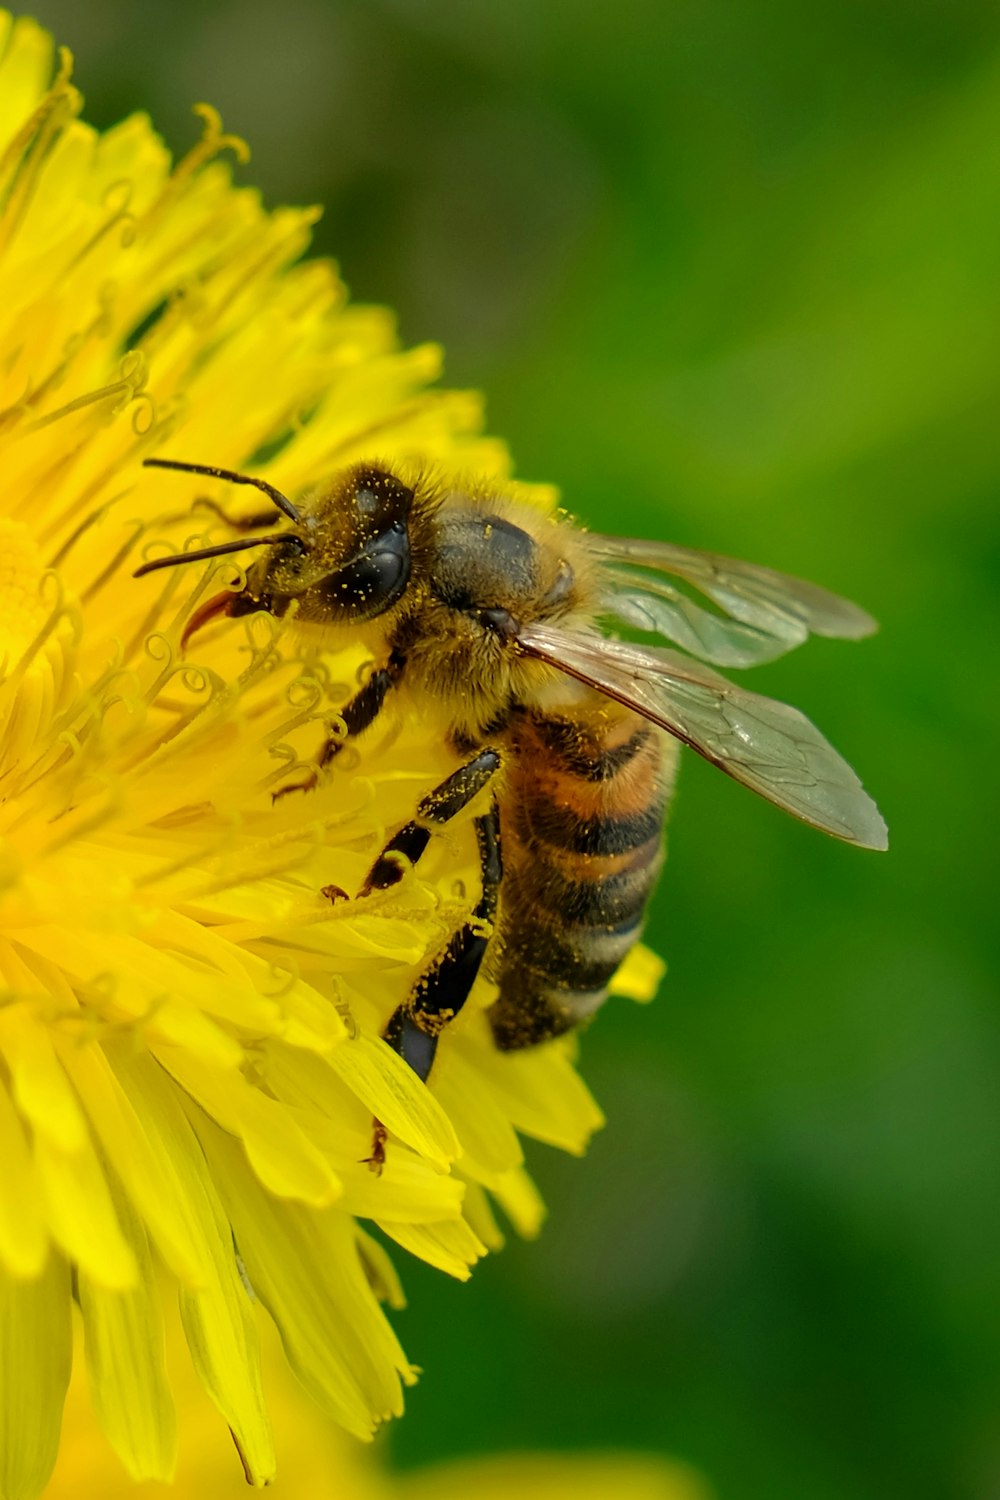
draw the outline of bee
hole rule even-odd
[[[462,1009],[481,971],[499,987],[487,1015],[497,1047],[507,1052],[533,1046],[577,1027],[603,1004],[612,977],[638,938],[663,858],[663,828],[681,744],[794,817],[835,837],[871,850],[887,848],[887,827],[854,772],[800,711],[728,681],[714,667],[743,668],[770,661],[815,635],[858,640],[877,628],[867,612],[813,584],[746,562],[665,543],[600,536],[516,500],[489,483],[453,483],[427,475],[405,478],[381,462],[356,462],[299,506],[259,478],[201,464],[150,458],[145,463],[253,486],[267,495],[272,508],[240,524],[247,534],[215,546],[154,559],[136,573],[262,547],[239,589],[209,598],[186,624],[185,640],[211,620],[264,611],[325,643],[360,639],[375,659],[364,686],[341,708],[342,730],[323,745],[310,786],[348,742],[371,728],[389,698],[405,690],[438,713],[456,768],[424,797],[374,861],[358,895],[387,890],[420,860],[432,836],[473,804],[480,877],[476,903],[387,1022],[385,1040],[423,1081],[429,1078],[441,1034]],[[610,624],[658,636],[672,645],[633,644],[603,633]],[[384,1161],[385,1131],[376,1120],[371,1165]],[[288,524],[263,536],[252,532],[280,518]]]

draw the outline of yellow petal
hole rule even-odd
[[[25,1006],[12,1006],[6,1011],[0,1011],[0,1048],[10,1064],[15,1100],[19,1109],[31,1124],[36,1134],[45,1138],[57,1151],[70,1152],[83,1150],[87,1133],[82,1111],[53,1048],[48,1031]]]
[[[582,1154],[592,1133],[603,1125],[604,1117],[570,1061],[565,1039],[559,1039],[520,1052],[502,1053],[481,1044],[476,1048],[475,1061],[491,1093],[507,1114],[515,1128],[528,1135],[576,1154]],[[455,1048],[473,1048],[473,1040],[464,1036],[455,1039]]]
[[[136,1014],[149,1013],[151,1032],[162,1026],[164,997],[171,1001],[177,1012],[188,1012],[192,1024],[224,1041],[226,1054],[239,1057],[239,1050],[212,1022],[246,1020],[246,1024],[270,1030],[276,1014],[274,1006],[253,993],[248,984],[237,984],[226,976],[192,964],[124,934],[115,934],[114,943],[123,981],[115,998],[124,1007]],[[44,928],[22,934],[22,942],[51,955],[56,943],[70,941],[72,951],[59,955],[64,968],[81,984],[86,984],[107,967],[107,935],[76,930],[68,934]],[[191,1039],[185,1036],[185,1045],[192,1045]]]
[[[137,1273],[134,1257],[122,1233],[112,1202],[104,1167],[88,1137],[77,1151],[71,1153],[60,1151],[40,1136],[35,1142],[34,1157],[52,1235],[71,1260],[87,1272],[100,1284],[108,1288],[125,1289],[134,1285]]]
[[[621,966],[609,984],[609,993],[630,998],[640,1003],[646,1003],[654,999],[667,967],[665,961],[642,943],[632,948]]]
[[[486,1253],[486,1247],[466,1222],[445,1221],[428,1225],[398,1223],[387,1220],[378,1220],[379,1226],[399,1245],[425,1261],[459,1280],[469,1279],[471,1266]]]
[[[443,1057],[433,1070],[431,1087],[433,1093],[454,1125],[462,1150],[463,1168],[473,1164],[473,1172],[480,1180],[509,1171],[522,1163],[523,1155],[517,1136],[508,1117],[491,1092],[483,1087],[481,1070],[469,1063],[467,1056],[456,1050]]]
[[[70,1271],[62,1257],[53,1252],[43,1273],[31,1281],[15,1280],[0,1268],[0,1368],[7,1372],[0,1384],[0,1500],[35,1500],[49,1478],[57,1452],[63,1404],[69,1379],[71,1362]]]
[[[163,1323],[159,1296],[144,1230],[121,1194],[117,1194],[116,1207],[138,1267],[137,1285],[126,1291],[110,1291],[78,1272],[77,1295],[84,1321],[86,1357],[94,1407],[105,1435],[134,1480],[172,1478],[176,1457],[176,1420],[166,1372]]]
[[[463,1214],[473,1233],[490,1251],[496,1252],[503,1248],[505,1239],[493,1213],[487,1194],[477,1182],[469,1181],[466,1185],[466,1191],[463,1206]]]
[[[352,1221],[336,1210],[318,1211],[296,1204],[279,1205],[260,1187],[233,1139],[207,1121],[199,1133],[213,1166],[252,1287],[278,1326],[290,1365],[313,1397],[354,1435],[367,1439],[379,1421],[402,1411],[401,1380],[412,1381],[413,1375],[397,1340],[382,1315],[359,1256]]]
[[[238,1072],[225,1073],[209,1067],[182,1050],[163,1046],[154,1049],[156,1057],[208,1114],[242,1140],[253,1167],[267,1187],[280,1197],[295,1198],[318,1205],[327,1204],[340,1194],[340,1181],[318,1149],[299,1128],[290,1111],[246,1082]]]
[[[390,1133],[444,1168],[459,1154],[459,1145],[451,1122],[431,1092],[393,1050],[379,1038],[360,1036],[339,1047],[330,1055],[329,1064],[372,1113],[382,1121]]]
[[[490,1191],[499,1203],[513,1226],[523,1238],[532,1238],[540,1232],[546,1213],[545,1204],[535,1184],[526,1171],[519,1169],[511,1172],[490,1185]]]
[[[387,1303],[393,1309],[400,1310],[406,1307],[406,1300],[401,1281],[385,1248],[358,1226],[356,1233],[358,1253],[368,1282],[379,1301]]]
[[[0,1195],[0,1266],[16,1277],[34,1278],[40,1274],[48,1251],[48,1235],[41,1208],[40,1190],[21,1122],[12,1104],[5,1085],[0,1082],[0,1160],[3,1164],[4,1188]]]
[[[364,1158],[371,1145],[371,1124],[356,1140],[353,1163],[343,1169],[344,1195],[341,1206],[358,1217],[397,1222],[422,1223],[461,1218],[463,1202],[463,1184],[456,1178],[438,1173],[426,1162],[395,1141],[388,1147],[385,1166],[380,1175],[373,1174]]]
[[[228,1423],[252,1484],[264,1484],[273,1476],[275,1464],[273,1441],[261,1387],[259,1338],[248,1295],[237,1266],[230,1225],[218,1198],[199,1141],[186,1117],[169,1078],[148,1057],[118,1058],[119,1071],[130,1098],[142,1100],[149,1136],[172,1163],[188,1206],[189,1228],[200,1248],[202,1283],[198,1290],[181,1289],[179,1302],[185,1333],[193,1361],[203,1386]]]
[[[25,17],[14,19],[5,11],[0,11],[0,148],[4,147],[43,95],[52,71],[53,48],[51,37],[35,22]]]
[[[176,964],[165,971],[142,944],[116,935],[114,942],[125,962],[106,1003],[139,1021],[148,1035],[182,1046],[220,1067],[233,1066],[242,1058],[242,1048],[213,1019],[190,1003],[194,993],[201,999],[213,991],[208,977],[201,973],[188,984],[188,974],[197,972]],[[86,998],[97,991],[98,977],[106,972],[109,935],[88,933],[68,926],[62,930],[42,923],[19,931],[18,942],[44,961],[55,956]],[[158,987],[156,976],[166,973],[166,987]],[[167,999],[172,987],[182,999]]]
[[[64,1038],[59,1048],[96,1134],[107,1157],[153,1237],[167,1265],[190,1286],[198,1286],[206,1273],[203,1249],[192,1234],[188,1221],[188,1206],[169,1154],[158,1148],[155,1134],[151,1136],[122,1086],[105,1049],[97,1044],[67,1043]],[[109,1046],[111,1058],[120,1057],[125,1048],[121,1044]]]

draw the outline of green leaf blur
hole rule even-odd
[[[187,105],[207,96],[255,147],[251,174],[271,199],[325,202],[318,247],[337,255],[357,296],[396,305],[406,340],[442,339],[451,383],[484,388],[492,428],[509,438],[523,475],[559,482],[568,507],[597,527],[702,545],[798,572],[860,601],[882,620],[882,634],[860,645],[818,641],[749,681],[809,712],[862,775],[889,821],[893,848],[882,858],[823,840],[689,758],[673,814],[669,865],[648,931],[671,971],[653,1006],[610,1005],[582,1041],[586,1074],[610,1119],[586,1163],[530,1153],[552,1215],[540,1244],[512,1246],[464,1288],[408,1264],[404,1342],[426,1372],[390,1442],[400,1465],[493,1448],[642,1446],[691,1459],[729,1500],[983,1500],[998,1492],[1000,1061],[997,1020],[996,808],[1000,377],[1000,12],[975,0],[621,0],[613,7],[572,0],[319,0],[42,3],[38,17],[74,49],[95,124],[147,106],[179,149],[193,137]]]

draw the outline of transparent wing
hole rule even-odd
[[[525,626],[517,637],[523,650],[628,707],[683,741],[722,771],[806,823],[843,840],[874,850],[888,847],[886,824],[853,771],[806,717],[790,706],[738,687],[709,669],[672,651],[607,640],[595,635],[566,632],[544,625]]]
[[[700,659],[718,666],[744,668],[771,661],[802,643],[809,632],[792,620],[779,636],[776,630],[770,632],[712,613],[666,582],[608,567],[604,572],[599,593],[599,606],[602,614],[616,623],[654,634],[671,641]]]
[[[701,658],[717,665],[743,667],[771,660],[802,643],[809,634],[858,640],[878,629],[872,617],[855,604],[809,582],[750,563],[659,542],[589,535],[586,546],[600,564],[602,606],[606,613],[622,623],[665,636]],[[683,580],[710,599],[728,619],[703,608],[663,577],[664,573]]]

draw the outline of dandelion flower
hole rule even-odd
[[[251,616],[182,653],[182,628],[229,560],[132,580],[144,556],[227,535],[200,482],[140,467],[154,453],[253,471],[292,495],[365,455],[504,477],[506,450],[482,434],[478,399],[437,389],[438,349],[401,350],[385,310],[351,306],[331,264],[303,261],[313,212],[263,209],[256,193],[233,187],[225,156],[245,150],[204,107],[202,141],[176,166],[142,115],[101,134],[83,124],[68,60],[35,23],[0,13],[0,539],[0,1161],[0,1500],[38,1495],[53,1465],[73,1353],[71,1301],[79,1303],[92,1403],[104,1432],[132,1478],[168,1478],[175,1462],[175,1415],[163,1357],[163,1310],[177,1301],[193,1368],[233,1435],[249,1480],[265,1483],[276,1463],[260,1377],[259,1326],[270,1316],[292,1369],[323,1410],[359,1438],[398,1411],[413,1372],[382,1309],[402,1301],[388,1253],[360,1222],[456,1277],[501,1239],[490,1201],[524,1234],[536,1229],[542,1208],[522,1166],[519,1132],[580,1152],[600,1115],[573,1069],[571,1042],[500,1061],[487,1035],[485,986],[450,1033],[428,1089],[379,1038],[422,963],[474,901],[474,842],[468,822],[388,898],[330,906],[323,887],[354,888],[390,829],[448,769],[441,747],[418,727],[391,724],[311,794],[272,798],[312,756],[366,664],[363,650],[310,656],[266,616]],[[380,1180],[363,1165],[375,1114],[395,1144]]]

